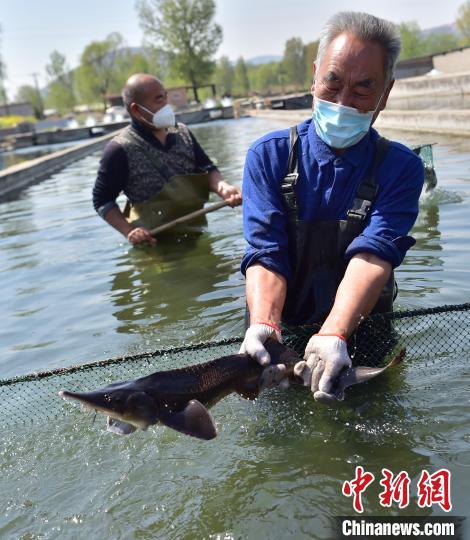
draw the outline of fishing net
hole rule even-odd
[[[237,353],[242,337],[235,337],[227,340],[168,349],[94,362],[45,372],[35,373],[7,380],[0,380],[0,398],[2,406],[0,426],[6,427],[38,421],[46,421],[59,417],[73,409],[72,405],[68,404],[58,397],[59,390],[81,391],[92,390],[111,383],[140,377],[156,371],[172,369],[203,362],[226,355]],[[354,365],[381,366],[400,350],[406,347],[406,363],[450,357],[455,354],[464,355],[470,353],[470,303],[458,305],[444,306],[420,310],[371,315],[363,321],[348,343],[349,350]],[[301,355],[310,336],[317,331],[319,327],[311,326],[283,332],[285,343],[293,348]]]
[[[425,182],[425,190],[428,191],[433,188],[437,185],[437,178],[434,167],[433,154],[432,144],[425,144],[411,147],[412,150],[420,157],[422,161],[424,166]]]

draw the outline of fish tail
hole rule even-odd
[[[392,367],[397,365],[401,363],[404,358],[406,354],[406,348],[402,348],[398,354],[393,358],[387,367]]]

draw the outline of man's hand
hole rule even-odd
[[[149,230],[143,227],[136,227],[130,231],[127,235],[127,239],[131,244],[136,245],[144,243],[147,243],[151,245],[156,245],[156,239],[151,234]]]
[[[252,357],[262,366],[268,366],[271,360],[270,356],[264,345],[265,341],[274,334],[277,340],[282,343],[282,338],[280,328],[276,325],[269,323],[252,323],[246,332],[244,340],[239,351],[241,354],[246,353]]]
[[[240,188],[234,186],[224,181],[219,182],[217,192],[221,198],[228,202],[233,207],[241,205],[242,201],[242,194]]]
[[[294,373],[302,378],[305,386],[310,386],[312,393],[319,398],[319,394],[330,394],[336,379],[343,368],[351,367],[351,360],[348,353],[346,340],[342,336],[329,334],[316,334],[310,338],[305,350],[304,361],[298,362],[294,368]]]

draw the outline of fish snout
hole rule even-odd
[[[73,394],[67,391],[63,390],[62,390],[58,392],[58,394],[62,399],[67,400],[72,399],[76,399]]]
[[[58,392],[59,397],[60,397],[66,401],[79,402],[83,404],[83,400],[76,393],[63,390],[62,390]]]
[[[75,402],[73,403],[79,402],[80,408],[83,412],[87,412],[96,410],[92,404],[85,401],[76,393],[63,390],[57,392],[59,396],[66,401]]]

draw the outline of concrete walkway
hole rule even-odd
[[[0,171],[0,200],[11,197],[23,189],[40,181],[48,177],[71,163],[92,153],[101,150],[110,139],[115,136],[117,132],[113,132],[103,136],[95,138],[90,141],[31,160],[8,168]]]

